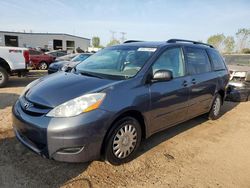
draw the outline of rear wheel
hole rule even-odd
[[[47,70],[48,68],[48,66],[46,62],[40,62],[38,68],[40,70]]]
[[[219,118],[220,116],[221,109],[222,103],[222,99],[220,95],[218,94],[217,94],[214,100],[211,108],[208,114],[208,118],[212,120],[215,120]]]
[[[8,81],[9,77],[7,72],[4,68],[0,67],[0,87],[2,87],[6,86],[6,85]]]
[[[135,118],[131,117],[128,116],[121,119],[116,122],[113,127],[115,127],[110,132],[107,138],[106,146],[105,151],[105,160],[114,165],[120,165],[120,164],[128,162],[132,160],[136,152],[137,151],[141,141],[141,127],[139,123]]]

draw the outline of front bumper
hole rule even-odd
[[[17,138],[20,142],[34,152],[46,158],[67,162],[83,162],[100,159],[102,143],[105,135],[110,125],[109,121],[112,117],[112,113],[99,109],[73,117],[67,118],[51,118],[44,115],[40,116],[27,114],[22,108],[18,100],[12,109],[13,119],[13,128]]]

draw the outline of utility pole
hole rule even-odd
[[[122,36],[121,39],[122,44],[126,39],[125,36],[127,33],[125,32],[120,32]]]
[[[111,36],[111,40],[115,40],[115,34],[118,32],[111,30],[110,29]]]

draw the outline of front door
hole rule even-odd
[[[188,87],[189,77],[186,77],[185,73],[185,69],[183,52],[181,47],[176,47],[172,48],[168,48],[165,52],[163,52],[153,65],[152,68],[153,74],[158,70],[168,70],[172,71],[173,75],[173,79],[169,81],[151,83],[149,87],[151,98],[151,131],[154,132],[161,130],[183,121],[186,119],[188,103],[189,91]]]

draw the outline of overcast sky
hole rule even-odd
[[[171,0],[91,0],[2,0],[0,2],[0,30],[9,31],[19,31],[48,32],[66,33],[89,38],[93,36],[99,36],[101,39],[101,43],[105,45],[111,38],[110,30],[117,32],[115,37],[120,38],[121,36],[120,32],[127,32],[126,39],[155,40],[166,40],[170,38],[181,38],[206,41],[207,37],[213,34],[222,33],[226,35],[234,35],[238,28],[250,28],[250,0],[236,0],[232,1],[228,0]]]

